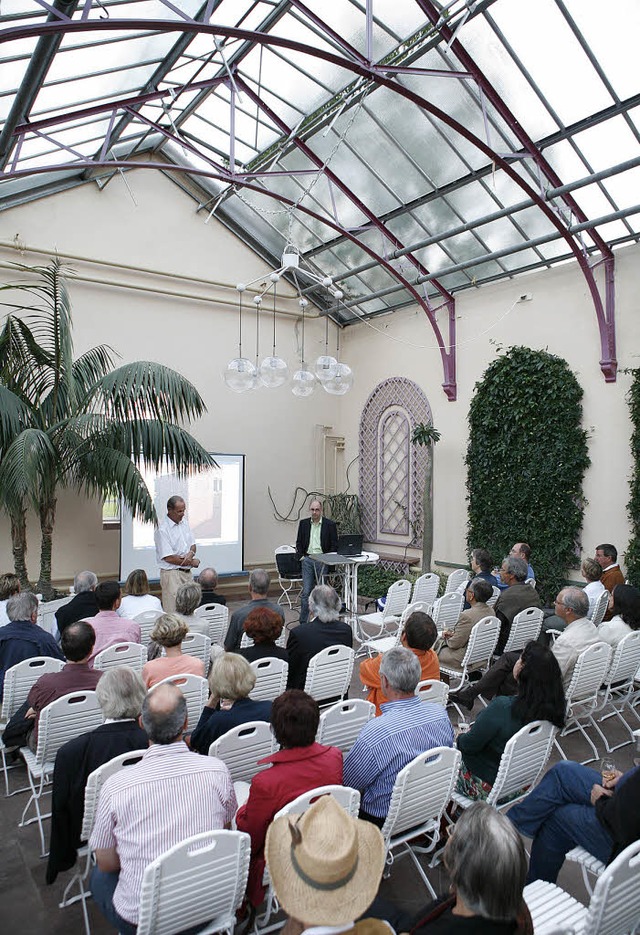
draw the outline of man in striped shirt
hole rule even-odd
[[[365,725],[345,760],[343,778],[344,785],[358,789],[362,795],[360,817],[382,826],[387,815],[394,782],[399,771],[418,755],[430,749],[441,746],[453,747],[454,737],[453,730],[445,709],[440,705],[421,701],[414,693],[421,676],[420,664],[413,652],[403,647],[396,647],[384,653],[380,667],[380,679],[383,693],[389,700],[381,705],[382,714]]]
[[[142,710],[142,724],[150,739],[150,746],[139,763],[121,770],[106,781],[101,792],[96,819],[90,842],[97,864],[91,878],[91,890],[95,901],[109,922],[123,935],[133,935],[137,927],[142,879],[146,866],[171,847],[196,834],[229,826],[237,807],[236,797],[228,768],[222,761],[190,752],[181,738],[187,722],[187,708],[184,696],[175,686],[167,684],[158,687],[146,696]]]

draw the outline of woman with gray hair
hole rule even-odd
[[[341,600],[335,589],[327,585],[318,585],[310,592],[309,605],[311,620],[307,623],[299,625],[290,631],[287,643],[287,650],[289,657],[288,689],[304,689],[308,665],[313,656],[328,647],[335,645],[344,645],[351,648],[353,644],[353,634],[350,626],[339,619]]]
[[[177,675],[192,674],[204,677],[205,673],[203,661],[182,652],[182,642],[189,631],[186,622],[178,614],[164,614],[156,620],[151,635],[151,639],[157,646],[165,648],[165,655],[152,659],[145,664],[142,671],[142,678],[147,688],[151,688],[164,678]]]
[[[195,616],[194,612],[200,604],[202,596],[202,588],[197,582],[191,581],[180,586],[176,594],[176,614],[180,615],[187,625],[190,632],[198,632],[204,635],[208,635],[208,623],[206,619]]]
[[[463,935],[468,932],[477,935],[527,935],[533,932],[531,918],[522,896],[527,870],[527,861],[522,840],[506,817],[484,803],[478,802],[469,807],[458,820],[443,853],[443,862],[450,879],[452,896],[443,900],[438,900],[426,907],[419,913],[411,930],[411,935],[437,935]]]
[[[232,728],[250,721],[269,721],[271,713],[271,701],[255,701],[248,697],[255,685],[256,673],[242,656],[232,653],[223,653],[216,657],[212,665],[208,678],[211,695],[203,710],[197,726],[191,735],[190,746],[199,753],[207,756],[210,744]]]

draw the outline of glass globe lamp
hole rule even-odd
[[[224,381],[228,388],[234,392],[238,393],[242,393],[253,388],[255,384],[257,371],[255,366],[250,360],[241,357],[233,359],[229,362],[223,374]]]
[[[325,354],[318,357],[315,363],[314,369],[315,375],[319,382],[323,384],[335,377],[338,366],[337,360],[333,357]]]
[[[324,389],[330,394],[339,396],[344,395],[352,388],[354,380],[353,373],[350,367],[343,363],[338,363],[335,376],[328,381],[322,384]]]
[[[289,371],[287,363],[281,358],[276,356],[267,356],[261,363],[259,369],[259,378],[261,383],[268,388],[275,388],[283,385],[288,381],[289,375]]]
[[[306,368],[304,363],[301,369],[295,372],[292,379],[292,392],[295,396],[302,397],[310,396],[314,392],[316,381],[314,374]]]

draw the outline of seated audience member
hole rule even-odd
[[[510,556],[517,557],[523,560],[527,565],[527,578],[535,579],[535,573],[533,568],[530,563],[531,548],[528,543],[520,542],[514,544],[514,545],[510,551]]]
[[[161,601],[150,593],[150,588],[146,572],[142,569],[136,569],[129,574],[124,587],[124,594],[117,612],[118,616],[132,620],[141,613],[149,611],[162,611]]]
[[[453,745],[453,730],[445,709],[440,705],[421,701],[414,693],[421,675],[420,665],[414,653],[403,647],[396,647],[384,653],[380,667],[381,689],[388,700],[382,704],[382,715],[368,722],[362,729],[354,745],[346,756],[344,767],[344,784],[357,789],[362,793],[360,817],[382,826],[387,815],[392,789],[398,772],[419,754],[435,747]]]
[[[24,660],[38,656],[47,656],[62,660],[64,657],[54,637],[38,626],[38,600],[33,593],[26,591],[15,595],[8,600],[6,609],[9,623],[0,629],[0,700],[2,700],[5,674],[9,668]]]
[[[209,627],[207,620],[203,617],[196,616],[194,612],[201,603],[201,596],[202,592],[199,583],[193,581],[189,581],[179,587],[176,593],[175,600],[176,608],[175,613],[179,614],[191,632],[198,632],[204,635],[208,635]]]
[[[609,607],[613,610],[613,615],[609,621],[601,623],[597,630],[598,639],[606,642],[615,648],[624,637],[633,631],[640,629],[640,591],[635,587],[624,584],[618,584],[614,588],[609,600]]]
[[[92,572],[87,570],[77,573],[74,579],[74,597],[66,604],[59,608],[55,615],[60,635],[66,626],[81,619],[89,619],[95,616],[99,610],[96,598],[95,591],[98,584],[98,577]]]
[[[142,879],[146,866],[171,847],[196,834],[228,827],[238,805],[228,767],[219,758],[195,756],[181,739],[187,723],[187,705],[183,693],[173,685],[165,684],[148,693],[143,701],[141,721],[151,743],[139,764],[129,766],[108,779],[101,790],[94,827],[89,844],[96,856],[96,865],[91,876],[90,887],[95,902],[110,924],[122,935],[135,935],[138,920]]]
[[[95,645],[90,662],[92,666],[96,655],[103,650],[117,643],[128,642],[141,643],[141,632],[139,624],[131,620],[119,617],[117,612],[121,602],[121,590],[118,582],[114,580],[108,580],[96,586],[95,595],[98,606],[98,613],[90,619],[96,635]]]
[[[443,644],[438,653],[439,660],[442,665],[449,667],[461,668],[473,626],[485,617],[493,615],[493,611],[486,603],[493,595],[493,585],[484,578],[476,577],[468,584],[466,592],[466,599],[469,609],[463,612],[453,629],[447,629],[442,632]]]
[[[278,604],[268,600],[268,592],[270,584],[270,577],[264,569],[255,569],[250,573],[248,587],[251,599],[249,603],[233,612],[230,619],[227,634],[225,638],[224,647],[227,652],[237,652],[240,648],[241,639],[244,631],[244,623],[249,613],[255,609],[261,607],[270,609],[279,615],[284,623],[285,617],[283,610]]]
[[[537,720],[549,721],[560,729],[564,726],[566,704],[559,665],[550,649],[531,640],[526,646],[514,667],[513,674],[517,687],[516,696],[497,696],[478,715],[468,733],[459,733],[456,743],[463,756],[463,760],[457,784],[457,791],[473,799],[483,799],[487,797],[495,780],[502,755],[507,741],[525,725]]]
[[[271,726],[280,750],[260,761],[260,765],[270,764],[269,768],[258,773],[252,778],[248,799],[240,808],[236,816],[237,829],[251,835],[251,862],[247,894],[248,900],[253,907],[259,906],[265,896],[262,884],[264,869],[264,846],[267,829],[276,813],[284,806],[303,793],[322,785],[331,784],[342,784],[343,766],[342,752],[337,748],[320,745],[315,741],[320,715],[318,703],[303,691],[291,690],[284,693],[274,700],[271,713]]]
[[[570,587],[562,590],[554,603],[555,609],[565,625],[565,629],[556,640],[551,649],[560,666],[565,691],[569,686],[577,658],[580,652],[599,639],[598,630],[585,616],[588,611],[588,599],[582,588]],[[513,695],[516,691],[516,684],[513,675],[513,668],[519,656],[519,651],[506,653],[476,682],[459,691],[451,693],[450,698],[460,705],[471,710],[478,695],[482,694],[484,698],[491,698],[495,695]]]
[[[419,912],[411,929],[411,935],[446,933],[450,935],[529,935],[533,932],[530,914],[522,897],[527,867],[525,851],[521,840],[510,825],[508,818],[481,801],[467,808],[457,822],[443,853],[443,862],[451,882],[451,895],[435,901]]]
[[[618,563],[618,556],[617,549],[611,544],[604,543],[597,546],[595,553],[595,559],[601,566],[603,570],[601,580],[604,587],[611,593],[616,585],[625,583],[623,574]],[[613,615],[610,607],[605,613],[604,620],[609,621]]]
[[[471,582],[475,578],[480,578],[488,582],[491,586],[492,592],[494,587],[501,587],[501,581],[491,572],[492,564],[492,560],[490,554],[486,549],[476,548],[471,551],[470,558],[470,565],[472,573],[466,583],[458,589],[466,595],[467,590]],[[469,609],[470,605],[466,596],[463,608],[465,610]]]
[[[425,613],[416,611],[407,618],[400,641],[401,645],[412,651],[418,660],[421,670],[420,681],[428,679],[440,679],[440,671],[438,658],[432,647],[437,638],[437,628],[431,617]],[[387,700],[382,690],[379,670],[384,656],[380,654],[375,657],[361,661],[359,673],[360,681],[370,690],[366,699],[376,705],[376,716],[382,715],[380,704]]]
[[[617,770],[614,779],[604,780],[599,772],[577,763],[562,760],[548,770],[540,782],[524,799],[509,810],[508,817],[521,833],[533,839],[527,883],[539,879],[555,883],[566,854],[576,846],[580,846],[604,863],[609,863],[626,847],[640,838],[640,766],[635,766],[623,774]]]
[[[218,584],[218,575],[216,570],[211,567],[206,567],[201,570],[198,577],[198,582],[201,588],[201,596],[200,605],[212,603],[220,604],[226,606],[226,598],[215,591]]]
[[[328,585],[318,585],[310,592],[309,601],[310,621],[296,627],[289,632],[287,647],[289,658],[288,688],[304,689],[309,662],[318,653],[329,646],[340,645],[352,647],[353,641],[353,634],[350,626],[339,619],[342,602],[336,591]]]
[[[583,589],[589,600],[589,614],[590,614],[598,597],[605,589],[601,579],[603,572],[601,565],[592,558],[586,557],[583,561],[581,567],[581,574],[587,583]]]
[[[254,645],[239,649],[239,654],[251,662],[267,657],[276,658],[288,661],[288,654],[287,649],[277,645],[275,641],[281,636],[283,628],[283,622],[279,615],[267,608],[256,608],[245,618],[244,629],[245,634],[254,641]]]
[[[12,737],[14,729],[21,724],[25,730],[25,738],[34,752],[37,745],[38,721],[40,713],[45,706],[67,694],[78,691],[95,690],[102,673],[93,669],[89,664],[95,641],[95,636],[92,625],[86,621],[79,621],[66,627],[63,632],[61,642],[62,651],[67,661],[59,672],[47,673],[41,676],[30,689],[27,699],[10,720],[6,730],[5,737]],[[33,725],[31,730],[29,722]]]
[[[379,830],[369,823],[350,817],[330,795],[319,798],[293,825],[290,817],[284,815],[271,824],[267,833],[266,854],[269,872],[278,901],[290,918],[289,931],[295,923],[298,931],[336,931],[350,935],[390,935],[391,930],[386,922],[369,917],[356,921],[371,905],[380,883],[385,860],[385,846]]]
[[[0,627],[7,625],[10,622],[6,612],[6,606],[10,598],[20,593],[21,588],[19,579],[14,573],[5,573],[0,576]]]
[[[184,620],[176,614],[164,614],[155,621],[150,637],[154,643],[165,650],[165,655],[156,657],[145,664],[142,671],[142,678],[147,690],[165,678],[178,675],[191,674],[204,677],[205,673],[204,665],[202,660],[182,652],[182,643],[189,630]]]
[[[497,616],[501,622],[501,628],[496,653],[501,654],[506,644],[514,617],[523,610],[532,607],[542,607],[540,598],[536,590],[525,583],[528,576],[528,570],[527,563],[521,558],[514,556],[508,556],[502,563],[500,575],[502,582],[506,587],[499,596],[493,608],[492,614]]]
[[[247,661],[238,654],[225,653],[215,657],[208,678],[211,695],[190,738],[191,748],[207,756],[210,744],[234,727],[250,721],[269,721],[271,713],[271,701],[254,701],[248,697],[256,683],[256,674]]]
[[[90,773],[114,757],[124,753],[147,749],[148,743],[146,732],[139,726],[138,721],[146,691],[140,676],[133,669],[123,666],[110,669],[104,672],[95,689],[105,720],[102,725],[67,742],[57,752],[53,776],[50,848],[46,876],[47,884],[55,883],[58,873],[74,867],[81,840],[85,787]]]

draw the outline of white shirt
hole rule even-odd
[[[606,642],[615,649],[620,641],[632,631],[631,627],[624,621],[620,615],[615,615],[610,621],[601,623],[597,630],[599,640]]]
[[[162,606],[160,600],[156,597],[150,594],[143,595],[127,595],[123,596],[120,606],[117,611],[118,616],[131,620],[141,613],[148,611],[162,611]]]
[[[596,601],[600,594],[605,590],[604,586],[600,580],[588,582],[584,589],[583,589],[589,600],[589,609],[588,616],[591,618]]]
[[[0,627],[7,625],[10,622],[6,612],[6,606],[9,600],[0,601]]]
[[[159,525],[154,535],[157,561],[161,569],[173,569],[181,567],[164,561],[164,557],[170,555],[183,555],[187,553],[194,542],[194,538],[189,527],[187,520],[183,518],[179,525],[167,516]],[[190,565],[184,568],[190,570]]]

